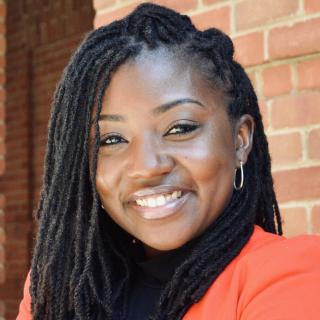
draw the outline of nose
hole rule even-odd
[[[172,158],[162,150],[159,143],[150,138],[144,138],[142,143],[137,144],[135,148],[132,151],[131,161],[129,169],[127,173],[128,178],[142,181],[162,177],[172,171],[174,164],[174,162]]]

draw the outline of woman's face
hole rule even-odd
[[[251,146],[250,133],[250,121],[239,122],[233,134],[222,96],[212,90],[197,72],[186,63],[175,58],[165,50],[158,50],[141,53],[138,58],[121,66],[112,77],[111,82],[105,93],[104,101],[99,121],[101,141],[97,166],[96,187],[105,210],[116,223],[135,238],[141,240],[149,256],[163,251],[177,248],[199,235],[212,223],[227,205],[233,192],[234,171],[239,162],[239,156],[244,162]]]

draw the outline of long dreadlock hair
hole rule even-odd
[[[250,81],[243,68],[233,60],[233,45],[231,39],[215,27],[202,32],[195,28],[188,17],[164,7],[148,3],[140,4],[129,16],[89,33],[72,57],[57,87],[51,111],[42,190],[36,216],[39,226],[32,262],[31,279],[32,310],[34,320],[55,319],[77,319],[81,320],[104,319],[125,319],[127,294],[131,276],[132,265],[125,249],[129,239],[101,208],[95,185],[99,134],[98,117],[102,107],[103,95],[111,80],[113,74],[121,64],[138,56],[144,47],[152,50],[161,47],[181,49],[191,60],[201,60],[200,67],[209,81],[229,98],[226,108],[231,119],[237,119],[243,114],[249,114],[254,118],[255,126],[252,149],[245,167],[245,184],[240,191],[234,192],[226,208],[198,239],[190,255],[176,270],[172,278],[164,288],[155,311],[150,320],[180,320],[190,306],[200,300],[212,283],[232,260],[237,256],[250,237],[255,223],[268,232],[282,234],[281,218],[273,186],[270,155],[256,96]],[[92,122],[96,133],[93,144],[92,162],[89,158],[90,128]],[[96,105],[96,113],[92,120],[92,112]]]

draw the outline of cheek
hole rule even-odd
[[[112,163],[109,162],[111,161],[106,161],[102,156],[98,156],[98,159],[96,175],[96,185],[97,191],[101,199],[104,203],[106,206],[108,201],[114,197],[117,186],[119,182],[119,176],[117,172],[116,167],[112,170]]]
[[[233,171],[233,161],[230,154],[213,152],[209,153],[203,152],[202,154],[198,154],[197,159],[193,158],[192,175],[202,193],[213,193],[220,192],[222,193],[229,189],[232,181]]]
[[[184,162],[184,166],[188,168],[189,172],[196,180],[205,181],[210,181],[219,175],[223,175],[233,171],[234,167],[234,155],[232,141],[231,137],[224,136],[224,137],[218,136],[218,133],[212,132],[206,135],[201,139],[187,149],[183,151],[182,158]]]

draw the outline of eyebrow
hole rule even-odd
[[[162,114],[171,109],[182,104],[191,104],[189,103],[195,104],[201,107],[205,107],[202,103],[196,100],[188,98],[183,98],[185,99],[181,99],[175,100],[171,102],[166,103],[157,107],[152,110],[152,114],[156,116]],[[100,114],[99,117],[99,121],[103,121],[103,120],[107,121],[122,122],[126,121],[126,117],[121,115],[113,114]]]

